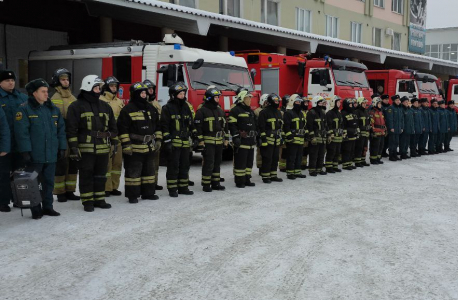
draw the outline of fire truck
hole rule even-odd
[[[182,39],[175,34],[167,34],[162,43],[149,44],[139,41],[115,43],[57,47],[53,47],[46,51],[32,51],[29,55],[29,78],[43,78],[50,79],[54,71],[59,68],[66,68],[73,74],[73,93],[77,95],[83,77],[90,74],[97,74],[103,79],[113,75],[121,82],[118,96],[127,102],[129,98],[129,88],[132,83],[149,79],[156,83],[156,94],[161,106],[169,100],[168,89],[169,85],[177,81],[184,81],[189,89],[187,95],[189,102],[196,108],[202,103],[204,94],[208,86],[213,85],[222,91],[220,102],[221,107],[227,112],[233,104],[236,90],[241,87],[245,88],[252,92],[255,90],[245,60],[229,52],[213,52],[184,46]],[[253,92],[252,108],[257,108],[259,100],[259,95]]]
[[[438,88],[439,79],[435,76],[430,74],[421,73],[411,70],[398,70],[392,69],[388,70],[373,70],[365,71],[370,85],[373,90],[381,95],[387,93],[390,97],[397,94],[401,97],[406,96],[410,98],[416,97],[419,98],[426,98],[430,101],[433,97],[439,100],[443,99]]]
[[[451,100],[458,104],[458,79],[456,78],[445,81],[444,82],[444,89],[445,95],[444,95],[447,102]],[[454,107],[457,112],[458,114],[458,105]]]
[[[245,59],[250,70],[255,85],[256,91],[262,94],[269,93],[275,93],[280,96],[297,93],[306,96],[310,99],[317,95],[321,95],[328,100],[334,95],[338,95],[342,98],[354,98],[363,97],[370,99],[372,92],[365,74],[367,67],[363,64],[347,60],[333,59],[327,56],[322,59],[309,59],[304,55],[293,56],[271,53],[263,53],[259,51],[248,50],[244,51],[236,52],[236,55]]]

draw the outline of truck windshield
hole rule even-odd
[[[227,65],[217,64],[205,63],[198,69],[192,69],[192,63],[188,63],[187,68],[192,88],[195,89],[206,89],[210,85],[214,85],[221,90],[231,90],[235,91],[240,87],[246,88],[250,92],[254,90],[252,84],[249,72],[245,68]]]
[[[360,87],[369,87],[369,82],[368,84],[367,78],[364,72],[359,72],[355,70],[348,70],[350,69],[345,70],[333,69],[334,77],[337,85],[345,86]]]
[[[428,82],[424,83],[423,81],[419,80],[417,80],[417,82],[419,89],[420,92],[426,94],[433,94],[438,95],[439,93],[436,82]]]

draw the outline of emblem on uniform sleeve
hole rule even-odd
[[[17,112],[15,117],[16,121],[18,121],[22,120],[23,115],[22,114],[21,112]]]
[[[54,121],[56,128],[58,124],[58,122],[57,121],[58,120]]]

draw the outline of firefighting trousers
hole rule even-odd
[[[202,186],[209,186],[212,184],[218,184],[220,181],[220,168],[222,160],[223,145],[206,144],[203,152],[202,153],[203,157],[202,174]]]
[[[12,198],[12,193],[10,183],[10,173],[15,170],[24,167],[23,162],[22,156],[18,153],[9,153],[6,155],[0,157],[0,205],[8,205]]]
[[[361,163],[365,162],[366,157],[364,155],[365,151],[365,147],[366,149],[368,145],[368,137],[365,137],[361,136],[360,138],[356,140],[355,145],[355,151],[354,160],[355,164],[357,163]]]
[[[410,135],[412,134],[408,134],[404,132],[400,134],[400,144],[399,149],[400,147],[400,153],[403,154],[407,154],[409,143],[410,145]]]
[[[64,194],[67,192],[75,192],[76,188],[77,177],[78,171],[78,167],[77,162],[69,159],[68,154],[68,150],[65,157],[57,161],[56,165],[56,169],[54,189],[53,194],[58,195]]]
[[[445,138],[446,133],[439,133],[437,134],[436,147],[436,151],[441,150],[443,150],[442,145],[444,144]]]
[[[423,132],[420,137],[419,146],[419,150],[421,150],[423,151],[427,149],[427,145],[429,133],[427,132]]]
[[[438,134],[429,132],[429,136],[428,147],[428,154],[436,152],[436,145],[437,139]]]
[[[269,145],[265,147],[260,147],[261,154],[262,156],[262,160],[261,175],[263,179],[276,178],[277,176],[278,163],[279,161],[280,146],[270,145]]]
[[[342,156],[342,167],[345,168],[352,166],[354,158],[355,148],[355,142],[358,140],[349,140],[347,141],[343,141],[342,144],[342,150],[341,148]]]
[[[38,180],[41,184],[42,188],[41,192],[42,200],[42,205],[43,209],[53,209],[53,192],[55,181],[56,163],[44,163],[46,164],[31,163],[31,168],[38,173]]]
[[[286,170],[287,160],[287,147],[286,145],[282,145],[281,147],[280,145],[279,160],[279,168],[281,171],[285,171]]]
[[[109,158],[109,159],[107,171],[106,177],[107,175],[107,180],[105,188],[106,191],[110,192],[119,188],[121,174],[122,168],[122,151],[118,151],[115,155]]]
[[[326,149],[326,145],[325,143],[321,143],[316,145],[310,144],[309,147],[309,171],[310,173],[322,171]]]
[[[387,151],[389,148],[389,138],[390,132],[388,135],[384,137],[383,150],[382,154],[383,153],[387,153]]]
[[[325,167],[331,169],[336,169],[338,168],[339,160],[339,156],[341,152],[342,143],[340,142],[332,142],[329,144],[327,144],[326,149],[327,149],[325,163]]]
[[[453,135],[453,134],[454,133],[450,132],[446,134],[444,144],[445,149],[450,149],[450,145]]]
[[[131,155],[124,155],[125,181],[125,194],[128,199],[134,198],[135,199],[141,196],[147,197],[155,195],[155,180],[154,153],[134,153]]]
[[[167,182],[167,188],[170,192],[174,192],[180,189],[187,189],[189,184],[190,155],[190,147],[172,147],[172,152],[168,153],[167,162],[167,170],[166,174]]]
[[[78,162],[79,176],[80,174],[79,182],[79,186],[81,199],[83,203],[87,201],[101,201],[105,200],[105,189],[107,168],[109,159],[109,154],[98,155],[94,154],[86,153],[82,153],[82,159]]]
[[[384,145],[385,137],[383,136],[372,136],[370,140],[370,159],[371,161],[378,160],[382,158],[382,154],[384,150]]]
[[[400,135],[398,134],[393,133],[389,133],[388,138],[389,136],[389,151],[391,155],[397,155],[397,151],[400,143]]]
[[[411,156],[413,153],[414,155],[417,154],[417,149],[419,149],[419,143],[421,135],[422,134],[411,134],[410,139],[410,144],[409,149],[410,147],[410,152]]]
[[[158,182],[158,178],[159,174],[158,175],[159,170],[160,160],[160,151],[155,151],[154,154],[154,158],[155,174],[155,183],[157,186]]]
[[[243,184],[251,178],[254,156],[254,149],[234,148],[234,168],[235,184]]]
[[[305,169],[308,165],[308,162],[309,148],[308,144],[303,146],[302,155],[301,165],[301,169]]]
[[[301,165],[303,154],[303,145],[301,144],[287,143],[287,147],[285,152],[287,153],[286,166],[286,171],[288,175],[297,175],[301,174]]]
[[[262,160],[261,147],[257,147],[256,150],[256,165],[258,169],[261,169],[262,165]]]

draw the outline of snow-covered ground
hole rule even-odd
[[[458,299],[458,174],[458,139],[452,145],[457,151],[439,155],[429,156],[376,166],[324,176],[267,185],[255,174],[255,188],[235,189],[231,173],[232,162],[225,162],[222,171],[227,189],[223,192],[203,193],[200,186],[200,167],[197,162],[191,169],[191,178],[196,182],[195,195],[170,199],[165,191],[159,191],[160,200],[128,204],[124,197],[109,197],[113,209],[85,213],[80,202],[55,203],[55,208],[62,216],[31,220],[28,210],[22,218],[18,209],[0,215],[0,299],[260,299]],[[165,184],[165,168],[160,168],[160,183]]]

